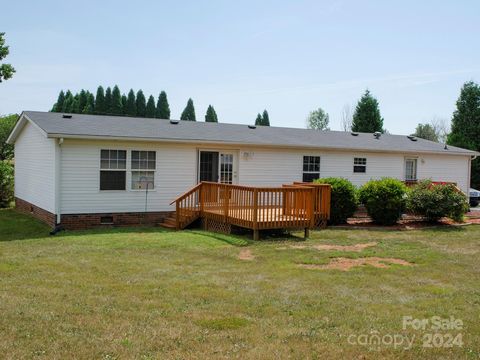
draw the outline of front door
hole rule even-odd
[[[226,184],[232,184],[237,182],[237,176],[236,163],[237,159],[236,152],[232,151],[200,151],[199,156],[199,177],[198,175],[199,182],[203,181],[218,182]]]

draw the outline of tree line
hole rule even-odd
[[[50,111],[54,112],[107,115],[170,119],[171,113],[166,92],[161,90],[156,100],[152,94],[147,99],[144,93],[141,89],[136,92],[132,89],[126,94],[122,94],[118,86],[116,85],[112,88],[108,86],[105,90],[102,85],[98,87],[95,95],[89,91],[84,89],[74,94],[69,89],[65,92],[61,90],[54,105]],[[181,114],[180,120],[196,121],[196,115],[193,100],[190,98]],[[213,106],[209,104],[205,116],[205,122],[218,122],[218,116]]]

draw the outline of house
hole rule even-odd
[[[306,130],[306,129],[254,126],[140,118],[24,111],[7,141],[15,145],[15,191],[16,205],[19,210],[32,214],[52,226],[60,224],[67,228],[80,228],[104,224],[138,224],[146,215],[149,222],[159,222],[174,211],[171,201],[201,181],[207,181],[257,186],[276,186],[297,181],[307,182],[320,177],[345,177],[358,186],[373,178],[393,177],[410,182],[429,178],[436,181],[455,182],[462,191],[468,194],[471,159],[476,156],[476,152],[412,137],[399,135]]]

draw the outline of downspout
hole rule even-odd
[[[55,200],[56,198],[55,204],[56,224],[54,228],[50,234],[54,235],[63,229],[61,225],[61,171],[61,167],[62,145],[64,141],[63,137],[58,139],[55,160]]]

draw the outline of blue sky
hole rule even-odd
[[[480,81],[480,48],[479,44],[480,2],[476,1],[231,1],[17,1],[3,2],[0,31],[5,31],[11,54],[6,60],[18,69],[14,78],[0,84],[0,114],[27,110],[49,110],[60,89],[95,91],[97,86],[118,84],[122,92],[142,88],[147,95],[167,91],[173,118],[178,118],[189,97],[193,98],[198,119],[203,119],[208,103],[214,106],[221,122],[252,123],[258,112],[268,109],[272,126],[304,127],[308,111],[321,107],[330,113],[331,129],[340,129],[341,112],[346,103],[354,106],[367,87],[378,99],[386,128],[393,133],[412,133],[417,123],[430,121],[434,117],[450,120],[462,84],[469,80]]]

